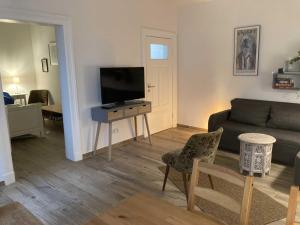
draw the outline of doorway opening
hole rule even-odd
[[[61,87],[59,77],[59,65],[57,55],[55,28],[54,26],[16,22],[0,22],[0,30],[2,34],[0,37],[0,69],[5,106],[12,148],[12,156],[14,165],[17,175],[23,170],[24,164],[39,161],[44,161],[51,156],[65,158],[65,149],[63,125],[63,117],[60,91]]]
[[[42,110],[42,118],[44,118],[44,123],[41,125],[46,127],[46,134],[43,133],[44,129],[40,131],[40,118],[36,123],[35,129],[31,131],[36,135],[51,135],[55,134],[53,129],[60,128],[64,137],[65,144],[55,145],[56,142],[52,136],[52,144],[51,148],[66,149],[62,159],[68,159],[74,161],[82,160],[80,127],[79,118],[76,81],[72,45],[71,23],[69,18],[61,16],[21,11],[8,10],[2,9],[0,15],[1,15],[0,22],[6,22],[18,24],[25,24],[31,26],[52,27],[54,31],[55,41],[48,42],[46,50],[50,52],[39,60],[39,69],[43,71],[51,70],[50,66],[59,66],[58,73],[58,79],[60,84],[59,95],[53,90],[48,100],[49,102],[44,109],[39,110],[31,109],[33,113],[29,112],[30,117],[40,117],[40,110]],[[4,104],[4,97],[2,85],[0,85],[0,119],[2,123],[0,130],[0,146],[3,150],[0,154],[0,182],[3,181],[7,184],[13,183],[15,180],[11,150],[10,140],[12,136],[22,134],[17,132],[13,129],[21,125],[28,126],[28,117],[22,115],[17,125],[5,125],[10,123],[10,119],[16,116],[15,112],[11,113],[12,117],[7,112],[7,108]],[[32,98],[21,92],[27,88],[22,89],[20,85],[24,78],[15,73],[11,75],[12,86],[11,84],[11,92],[14,88],[13,98],[20,104],[26,104],[30,102]],[[37,47],[36,56],[40,57],[41,49]],[[21,145],[24,151],[31,147],[26,145]],[[46,32],[36,32],[38,37]],[[57,58],[55,53],[56,48],[58,51]],[[61,99],[56,99],[60,94]],[[56,103],[61,103],[61,107]],[[3,88],[7,89],[6,84]],[[63,129],[62,126],[62,117],[63,119]],[[25,63],[25,67],[29,65]],[[6,82],[5,78],[2,82]],[[39,143],[43,145],[43,141]],[[0,77],[3,79],[3,75]],[[50,79],[52,82],[54,79]]]

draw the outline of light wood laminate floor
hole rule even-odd
[[[18,201],[46,224],[84,224],[98,214],[118,204],[121,200],[139,192],[147,192],[164,199],[179,207],[186,207],[185,196],[169,181],[165,193],[160,192],[164,175],[157,168],[162,165],[161,158],[162,154],[182,147],[189,137],[200,131],[190,128],[178,128],[167,130],[153,135],[153,146],[149,145],[146,139],[113,148],[113,162],[106,161],[107,155],[104,153],[77,163],[65,160],[64,149],[63,133],[60,129],[52,130],[43,138],[26,138],[14,140],[12,144],[13,150],[13,159],[17,182],[7,187],[0,187],[0,206],[13,201]],[[263,179],[259,178],[255,179],[255,183],[262,190],[280,202],[287,204],[289,186],[292,181],[293,172],[291,168],[279,165],[273,165],[271,175]],[[218,153],[231,157],[239,157],[228,153],[220,152]],[[279,222],[273,224],[283,224]]]

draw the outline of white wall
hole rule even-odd
[[[91,120],[91,107],[96,106],[100,104],[99,66],[138,66],[142,65],[142,54],[141,31],[142,27],[149,27],[172,31],[177,31],[177,10],[173,0],[88,0],[84,1],[80,0],[54,0],[50,1],[30,0],[19,0],[15,1],[7,0],[0,0],[0,7],[23,9],[64,15],[68,16],[72,19],[75,56],[80,113],[81,130],[83,144],[82,151],[84,153],[92,150],[95,137],[96,127],[96,123]],[[118,142],[132,137],[132,133],[127,120],[113,124],[114,128],[118,128],[120,132],[113,137],[113,142]],[[99,147],[107,145],[107,126],[103,126],[102,130],[105,134],[101,136]]]
[[[11,147],[9,142],[7,142],[7,139],[9,139],[8,125],[7,120],[6,111],[4,107],[0,107],[0,122],[1,126],[0,133],[0,182],[6,181],[5,182],[5,184],[8,185],[14,182],[15,181],[15,177],[12,160],[11,151]],[[0,93],[0,104],[3,105],[4,103],[3,93]],[[0,78],[0,89],[2,89],[1,76]]]
[[[35,69],[33,63],[33,54],[32,47],[30,30],[30,26],[25,24],[16,24],[0,23],[0,29],[1,33],[0,38],[0,69],[3,85],[3,89],[11,93],[17,92],[22,93],[29,93],[29,91],[36,88],[36,84]],[[20,77],[20,82],[17,86],[13,82],[13,77]]]
[[[55,26],[49,26],[31,25],[31,33],[33,52],[33,58],[36,74],[36,85],[37,89],[45,89],[50,91],[50,104],[61,104],[60,89],[60,83],[59,79],[58,66],[54,65],[50,65],[49,52],[48,44],[51,42],[56,42],[55,31]],[[48,60],[49,72],[42,72],[41,59],[46,57]]]
[[[300,103],[299,93],[292,91],[281,91],[272,89],[272,71],[277,70],[288,57],[296,55],[300,47],[300,31],[299,27],[300,15],[300,0],[217,0],[208,2],[191,4],[181,8],[179,15],[179,85],[179,123],[198,127],[207,128],[208,119],[210,114],[230,107],[230,99],[237,97],[295,102]],[[262,26],[261,37],[259,77],[249,77],[233,76],[234,31],[235,27],[260,24]]]

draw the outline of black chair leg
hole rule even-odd
[[[209,181],[212,189],[214,189],[214,186],[213,181],[211,175],[208,175]]]
[[[171,166],[167,165],[165,173],[164,183],[163,184],[162,191],[165,191],[165,188],[167,180],[169,173],[170,167]]]
[[[187,201],[188,201],[188,186],[187,182],[186,175],[185,173],[182,173],[183,180],[185,193]]]

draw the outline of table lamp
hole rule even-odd
[[[15,85],[15,94],[18,94],[18,85],[20,82],[20,78],[18,77],[13,77],[13,80],[12,80]]]

